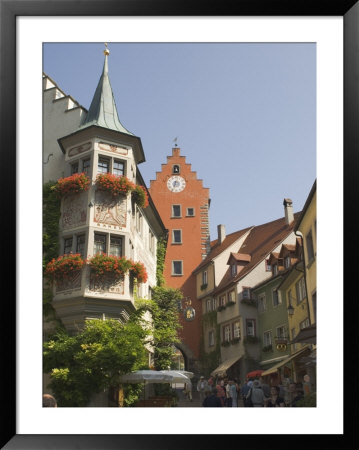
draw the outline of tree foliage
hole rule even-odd
[[[59,242],[58,235],[59,231],[60,209],[61,200],[56,195],[52,188],[56,184],[53,180],[48,182],[43,185],[43,267],[45,268],[48,262],[55,258],[57,258],[59,254]]]
[[[165,283],[164,274],[163,276],[165,262],[165,258],[167,246],[167,240],[166,238],[162,238],[158,240],[157,245],[157,261],[156,272],[157,286],[164,287]]]
[[[145,367],[147,362],[144,344],[147,333],[141,325],[140,321],[131,319],[127,323],[123,324],[115,320],[96,320],[87,321],[83,330],[74,336],[68,335],[66,331],[60,330],[48,341],[44,343],[44,372],[50,374],[50,382],[49,386],[54,393],[59,406],[87,406],[92,395],[110,387],[117,387],[119,383],[119,376],[126,373]]]
[[[177,343],[179,343],[178,332],[181,327],[178,315],[178,301],[183,298],[180,290],[166,287],[156,286],[153,291],[152,300],[143,300],[138,302],[137,307],[137,314],[141,315],[145,311],[150,311],[152,319],[152,334],[150,343],[154,349],[155,370],[165,370],[171,366],[173,355],[173,346]]]

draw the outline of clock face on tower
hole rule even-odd
[[[172,176],[168,179],[167,184],[168,189],[173,192],[180,192],[185,188],[186,184],[185,180],[180,176],[176,175],[174,176]]]

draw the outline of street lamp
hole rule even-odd
[[[289,315],[292,316],[293,316],[294,312],[294,308],[290,302],[289,305],[287,309]]]

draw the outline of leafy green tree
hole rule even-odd
[[[167,370],[171,365],[174,352],[173,347],[176,343],[179,343],[178,332],[181,327],[178,314],[178,304],[182,297],[181,290],[158,286],[154,288],[151,300],[141,300],[137,302],[137,314],[141,315],[145,311],[150,311],[152,319],[152,337],[150,342],[154,349],[154,361],[156,370]]]
[[[126,373],[146,367],[147,359],[147,354],[144,344],[147,334],[140,321],[135,316],[126,323],[122,324],[115,320],[87,320],[84,329],[74,336],[70,336],[64,330],[60,330],[48,341],[44,343],[44,373],[50,373],[50,382],[49,386],[53,391],[59,406],[87,406],[92,395],[104,389],[115,388],[119,387],[119,376]]]

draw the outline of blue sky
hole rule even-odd
[[[109,73],[120,120],[127,129],[141,138],[146,158],[139,168],[147,184],[154,178],[174,146],[173,140],[177,137],[177,144],[197,175],[210,190],[210,227],[211,239],[217,239],[217,224],[225,224],[227,233],[280,218],[284,215],[283,198],[292,198],[295,212],[302,209],[316,176],[316,44],[268,43],[197,43],[109,43]],[[44,44],[43,69],[62,89],[88,110],[103,67],[103,43],[63,44]]]

